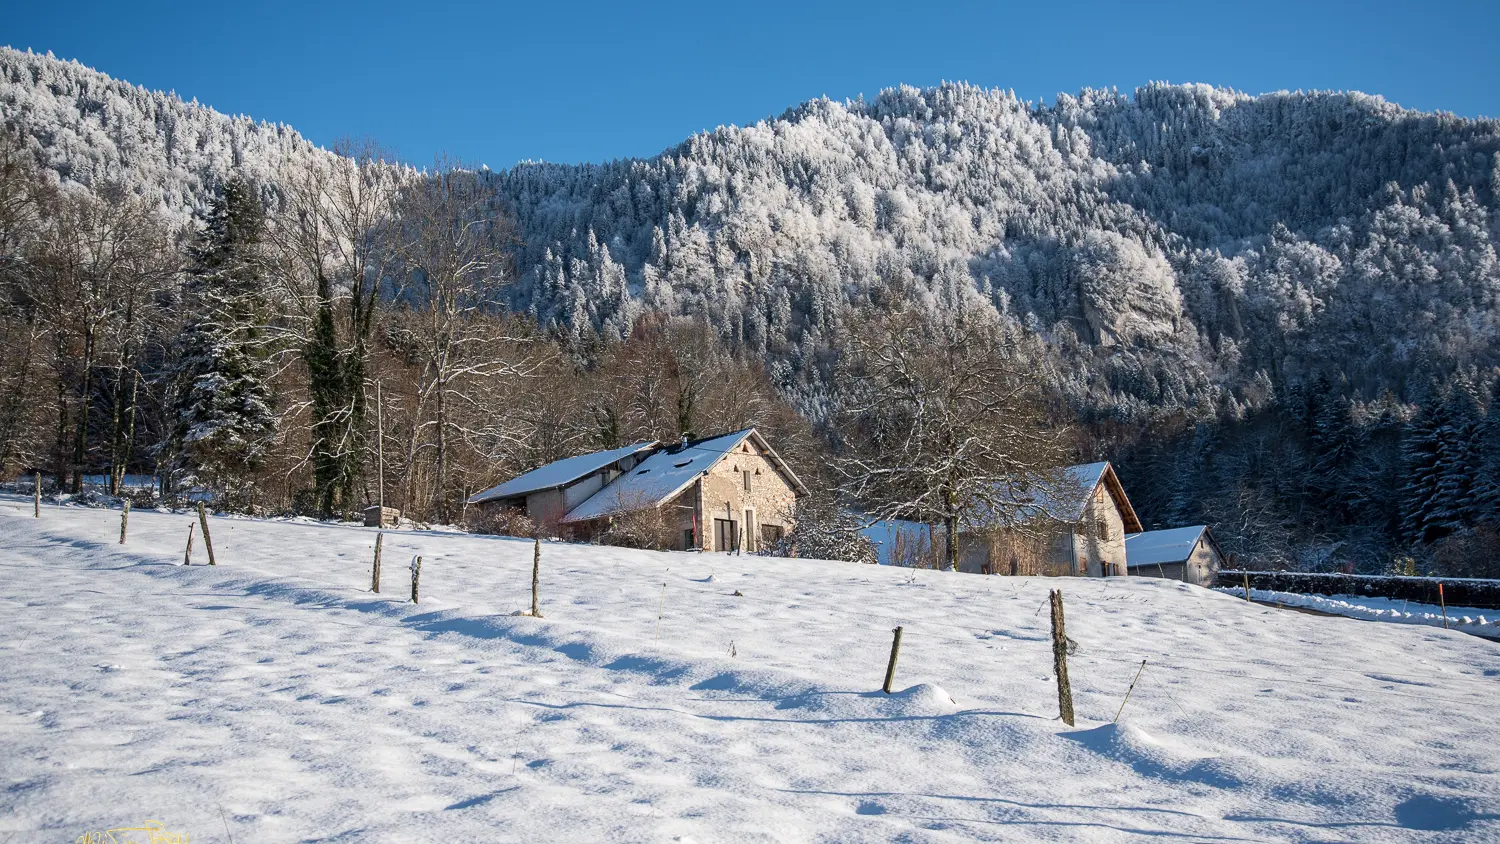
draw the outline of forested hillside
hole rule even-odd
[[[1266,566],[1463,569],[1497,543],[1492,525],[1500,514],[1500,411],[1493,399],[1500,362],[1500,122],[1414,112],[1359,93],[1243,94],[1202,85],[1149,85],[1129,94],[1094,90],[1036,105],[1004,92],[954,84],[931,89],[893,88],[866,102],[809,101],[772,120],[700,134],[654,158],[577,166],[529,163],[481,176],[515,226],[514,282],[494,294],[563,340],[579,367],[590,368],[601,344],[623,342],[646,313],[702,318],[730,352],[764,361],[775,388],[817,425],[830,421],[839,396],[832,386],[846,320],[899,294],[935,315],[979,306],[1045,343],[1055,395],[1082,427],[1078,458],[1113,458],[1148,527],[1209,521],[1227,548]],[[21,130],[40,162],[64,181],[98,191],[113,183],[181,223],[203,213],[231,174],[248,180],[273,212],[283,203],[287,171],[331,158],[286,128],[229,117],[47,57],[0,51],[0,117]]]

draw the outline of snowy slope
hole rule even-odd
[[[509,615],[528,604],[530,543],[429,532],[386,533],[384,593],[367,592],[373,529],[213,518],[218,567],[179,565],[190,516],[133,512],[129,545],[118,546],[118,512],[47,507],[37,521],[23,499],[0,498],[0,777],[0,841],[73,840],[86,831],[155,819],[200,841],[453,841],[756,841],[1179,840],[1472,841],[1500,839],[1499,707],[1500,648],[1454,631],[1299,615],[1170,581],[988,578],[845,564],[544,545],[542,620]],[[1043,601],[1050,586],[1065,590],[1080,725],[1058,723]],[[877,694],[893,625],[906,626],[895,697]],[[405,603],[405,559],[423,555],[422,604]],[[1150,661],[1117,729],[1109,724],[1142,657]]]

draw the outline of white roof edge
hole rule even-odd
[[[1191,525],[1182,527],[1145,531],[1126,535],[1125,540],[1127,560],[1127,567],[1146,567],[1164,564],[1173,564],[1186,561],[1200,542],[1206,537],[1217,548],[1207,525]],[[1134,545],[1134,554],[1132,559],[1132,545]]]
[[[546,490],[560,488],[579,480],[618,460],[658,447],[662,443],[654,440],[636,443],[618,448],[587,453],[549,462],[471,496],[464,503],[473,504],[495,499],[518,497]],[[504,488],[556,464],[587,457],[592,455],[615,455],[601,464],[597,463],[580,462],[580,470],[553,478],[539,479],[534,483],[518,486],[502,492]]]
[[[748,439],[753,438],[760,449],[765,452],[777,470],[785,474],[796,494],[807,494],[807,488],[765,438],[754,426],[742,430],[700,440],[686,449],[700,448],[703,443],[733,438],[724,449],[719,449],[711,461],[700,470],[669,491],[655,498],[650,506],[659,507],[680,495],[702,476],[732,453],[731,449]],[[599,497],[608,495],[611,489],[628,477],[623,476],[577,505],[561,519],[563,523],[578,523],[617,514],[613,510],[575,519],[574,514],[588,507],[589,503]]]

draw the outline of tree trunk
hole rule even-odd
[[[57,384],[57,427],[53,455],[54,490],[58,493],[62,492],[64,482],[67,477],[67,444],[68,414],[66,398],[66,387],[63,379],[59,377]]]
[[[82,479],[86,461],[87,441],[91,403],[91,375],[94,345],[94,332],[91,328],[85,331],[84,354],[82,365],[82,383],[80,395],[80,409],[78,414],[72,464],[73,472],[72,491],[75,495],[82,491]]]
[[[448,460],[446,402],[446,385],[440,374],[435,396],[436,402],[436,473],[434,494],[436,498],[435,512],[439,523],[447,524],[448,514],[446,491]]]
[[[133,446],[136,429],[138,402],[138,392],[140,377],[139,370],[132,370],[132,386],[127,427],[123,445],[120,466],[121,483],[127,470],[133,454]]]
[[[20,361],[14,388],[6,398],[4,411],[0,416],[0,477],[6,476],[10,459],[16,451],[16,442],[20,425],[21,410],[26,404],[27,392],[36,342],[36,333],[34,329],[29,330],[25,352]]]
[[[950,513],[945,519],[945,528],[946,532],[945,543],[945,554],[947,570],[957,571],[958,561],[958,539],[957,535],[958,521],[957,515]]]

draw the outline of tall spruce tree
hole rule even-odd
[[[183,303],[188,316],[176,350],[174,418],[168,449],[177,484],[203,485],[219,496],[244,504],[263,461],[267,445],[276,428],[264,330],[267,308],[263,295],[264,275],[260,252],[265,218],[251,186],[238,178],[223,184],[190,251],[191,263]]]
[[[1472,384],[1463,379],[1453,385],[1445,402],[1446,425],[1438,430],[1438,455],[1436,485],[1432,508],[1427,521],[1430,536],[1438,537],[1473,527],[1480,508],[1474,495],[1473,482],[1483,460],[1480,448],[1480,430],[1485,420]]]
[[[1478,434],[1480,459],[1473,485],[1473,496],[1476,503],[1475,519],[1480,523],[1500,528],[1500,376],[1493,381],[1485,420]]]
[[[1309,491],[1314,501],[1332,515],[1336,521],[1346,521],[1349,511],[1350,473],[1363,445],[1362,431],[1354,424],[1352,400],[1341,389],[1337,394],[1329,396],[1322,402],[1317,415],[1312,419],[1309,437],[1310,467],[1308,478]]]
[[[1403,432],[1400,451],[1404,481],[1401,491],[1401,507],[1402,511],[1401,534],[1411,544],[1427,544],[1439,537],[1431,532],[1430,524],[1436,498],[1439,478],[1441,432],[1447,427],[1446,401],[1435,387],[1422,402],[1417,414],[1408,424]]]

